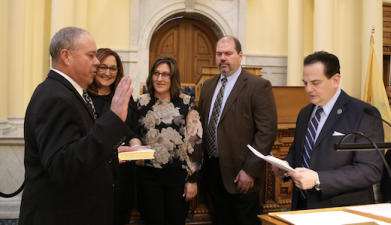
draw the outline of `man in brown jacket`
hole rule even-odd
[[[220,39],[216,46],[216,62],[221,74],[204,82],[200,98],[199,106],[203,124],[204,134],[205,164],[206,170],[205,175],[208,188],[214,208],[214,212],[217,224],[261,224],[257,216],[260,212],[259,203],[260,188],[264,185],[266,163],[251,152],[245,145],[249,144],[265,155],[269,153],[274,143],[277,133],[277,113],[271,84],[269,81],[245,71],[240,65],[243,56],[240,43],[236,38],[228,36]]]

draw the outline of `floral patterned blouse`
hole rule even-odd
[[[138,99],[137,103],[138,119],[140,133],[143,145],[150,145],[155,151],[155,159],[142,161],[137,161],[136,164],[140,166],[148,166],[158,168],[181,168],[187,170],[189,183],[198,181],[198,172],[201,167],[203,159],[202,144],[202,127],[196,105],[191,97],[185,94],[181,93],[177,99],[171,100],[172,99],[161,100],[152,95],[148,94],[141,95]]]

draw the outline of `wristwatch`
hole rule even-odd
[[[318,172],[317,175],[317,179],[315,183],[315,186],[314,187],[316,191],[320,191],[321,189],[321,185],[319,179]]]

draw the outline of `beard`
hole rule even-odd
[[[219,63],[218,66],[220,72],[223,73],[227,73],[231,71],[231,69],[230,64],[226,63],[224,63],[226,67],[224,68],[221,67],[222,63]]]

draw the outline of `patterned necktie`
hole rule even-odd
[[[214,104],[212,113],[209,122],[207,130],[206,137],[207,151],[209,158],[216,154],[216,138],[215,133],[218,119],[220,114],[222,101],[226,83],[228,78],[224,78],[220,81],[222,81],[222,85],[217,96]]]
[[[93,113],[95,121],[97,118],[97,116],[94,105],[93,104],[92,100],[89,96],[87,92],[84,89],[83,92],[83,97],[85,101],[87,106],[92,113]]]
[[[308,126],[307,131],[305,138],[304,151],[303,158],[303,162],[302,166],[305,168],[309,168],[311,155],[312,150],[315,143],[315,139],[322,112],[323,112],[323,108],[319,106],[315,114],[311,120]],[[307,198],[307,191],[304,190],[300,190],[301,194],[301,196],[303,200]]]

